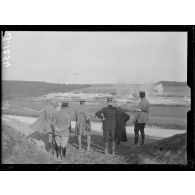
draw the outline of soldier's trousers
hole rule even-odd
[[[134,144],[137,144],[138,143],[139,135],[139,130],[141,133],[142,140],[141,145],[145,144],[144,143],[145,137],[144,127],[145,129],[145,123],[135,123],[134,130],[135,133]]]
[[[63,136],[65,137],[61,136],[55,136],[55,140],[58,147],[62,146],[61,147],[63,148],[67,146],[68,138],[70,137],[65,136],[67,137]]]

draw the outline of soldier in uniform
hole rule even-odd
[[[47,138],[46,149],[47,150],[53,154],[54,154],[53,141],[53,131],[51,125],[54,115],[57,110],[57,107],[58,103],[56,99],[51,99],[50,104],[45,107],[41,112],[40,116],[39,117],[31,126],[31,128],[41,133],[43,133],[45,134]]]
[[[82,148],[81,136],[83,135],[83,136],[87,135],[87,148],[88,152],[90,150],[91,138],[91,128],[88,128],[90,124],[88,111],[85,105],[84,106],[85,100],[81,98],[79,107],[76,109],[75,114],[76,122],[75,131],[78,136],[78,139],[79,149],[81,152]]]
[[[107,106],[103,108],[94,114],[97,116],[97,117],[103,120],[103,136],[105,147],[105,155],[109,154],[108,153],[108,144],[110,140],[112,143],[112,152],[113,156],[115,154],[116,140],[116,114],[117,110],[112,104],[113,99],[112,97],[108,97],[107,100]]]
[[[68,140],[71,130],[71,113],[69,109],[69,104],[67,101],[63,101],[61,106],[61,110],[57,111],[54,116],[52,123],[52,126],[54,130],[54,134],[56,145],[56,149],[57,157],[61,157],[61,159],[66,157],[66,148]]]
[[[138,144],[139,134],[139,130],[141,133],[142,140],[141,145],[145,144],[144,143],[145,135],[144,131],[145,125],[149,120],[149,103],[145,98],[145,92],[141,91],[140,92],[140,101],[137,107],[137,108],[134,121],[133,121],[135,125],[134,128],[135,135],[134,140],[134,144],[136,145]]]

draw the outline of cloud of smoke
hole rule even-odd
[[[155,88],[160,96],[161,95],[163,94],[163,85],[161,84],[157,84],[155,87]]]
[[[131,88],[129,83],[123,79],[119,78],[121,79],[118,79],[118,80],[114,86],[115,90],[115,95],[118,96],[127,95],[132,94],[132,88]]]
[[[162,95],[163,93],[163,88],[162,84],[156,84],[152,82],[148,82],[143,84],[131,84],[130,82],[123,80],[125,79],[119,78],[114,86],[115,90],[115,96],[118,97],[125,98],[123,97],[137,99],[139,98],[139,91],[145,91],[146,95],[146,98],[154,97],[156,95]]]

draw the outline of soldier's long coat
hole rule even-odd
[[[118,108],[116,114],[116,142],[119,146],[120,142],[126,142],[127,140],[126,127],[126,123],[130,118],[131,117],[120,109],[122,108]]]
[[[38,131],[42,133],[47,133],[52,132],[52,128],[51,125],[54,115],[56,111],[55,107],[51,105],[47,106],[42,112],[41,110],[41,113],[38,119],[32,124],[31,123],[31,128],[36,131]]]
[[[98,117],[98,118],[103,119],[103,117],[104,115],[105,120],[103,120],[103,130],[106,130],[115,131],[116,125],[116,108],[111,105],[107,105],[109,106],[103,108],[94,114]]]
[[[86,105],[80,105],[75,112],[76,123],[75,128],[75,132],[80,135],[88,135],[89,132],[87,130],[86,132],[87,124],[86,122],[89,120],[89,115],[86,107],[84,106]]]

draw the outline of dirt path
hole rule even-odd
[[[150,127],[146,126],[145,130],[145,134],[149,136],[155,137],[155,139],[165,138],[168,137],[172,136],[176,134],[184,133],[187,131],[185,130],[169,129],[154,127]],[[31,124],[38,118],[30,117],[17,116],[11,115],[3,115],[5,119],[6,117],[8,121],[9,120],[16,119],[24,123],[29,124]],[[101,132],[102,124],[99,122],[91,122],[92,128],[94,130],[98,132]],[[134,134],[134,128],[131,126],[127,126],[126,129],[127,133],[130,134]],[[75,123],[75,121],[72,121],[72,126],[74,129]]]
[[[120,145],[117,155],[111,155],[111,149],[110,147],[110,152],[108,155],[104,155],[104,151],[103,142],[101,134],[100,134],[96,132],[92,135],[92,144],[91,151],[86,150],[87,146],[87,142],[86,138],[83,138],[82,142],[83,148],[82,152],[78,150],[77,137],[72,137],[69,139],[69,143],[67,147],[67,156],[66,160],[63,161],[62,164],[143,164],[147,162],[148,163],[150,158],[146,159],[141,155],[140,151],[141,149],[140,147],[136,148],[135,147],[132,143],[133,143],[133,137],[128,137],[128,142],[122,143]],[[150,143],[154,141],[155,140],[151,140],[147,139],[145,143]],[[149,164],[154,162],[151,161]]]

